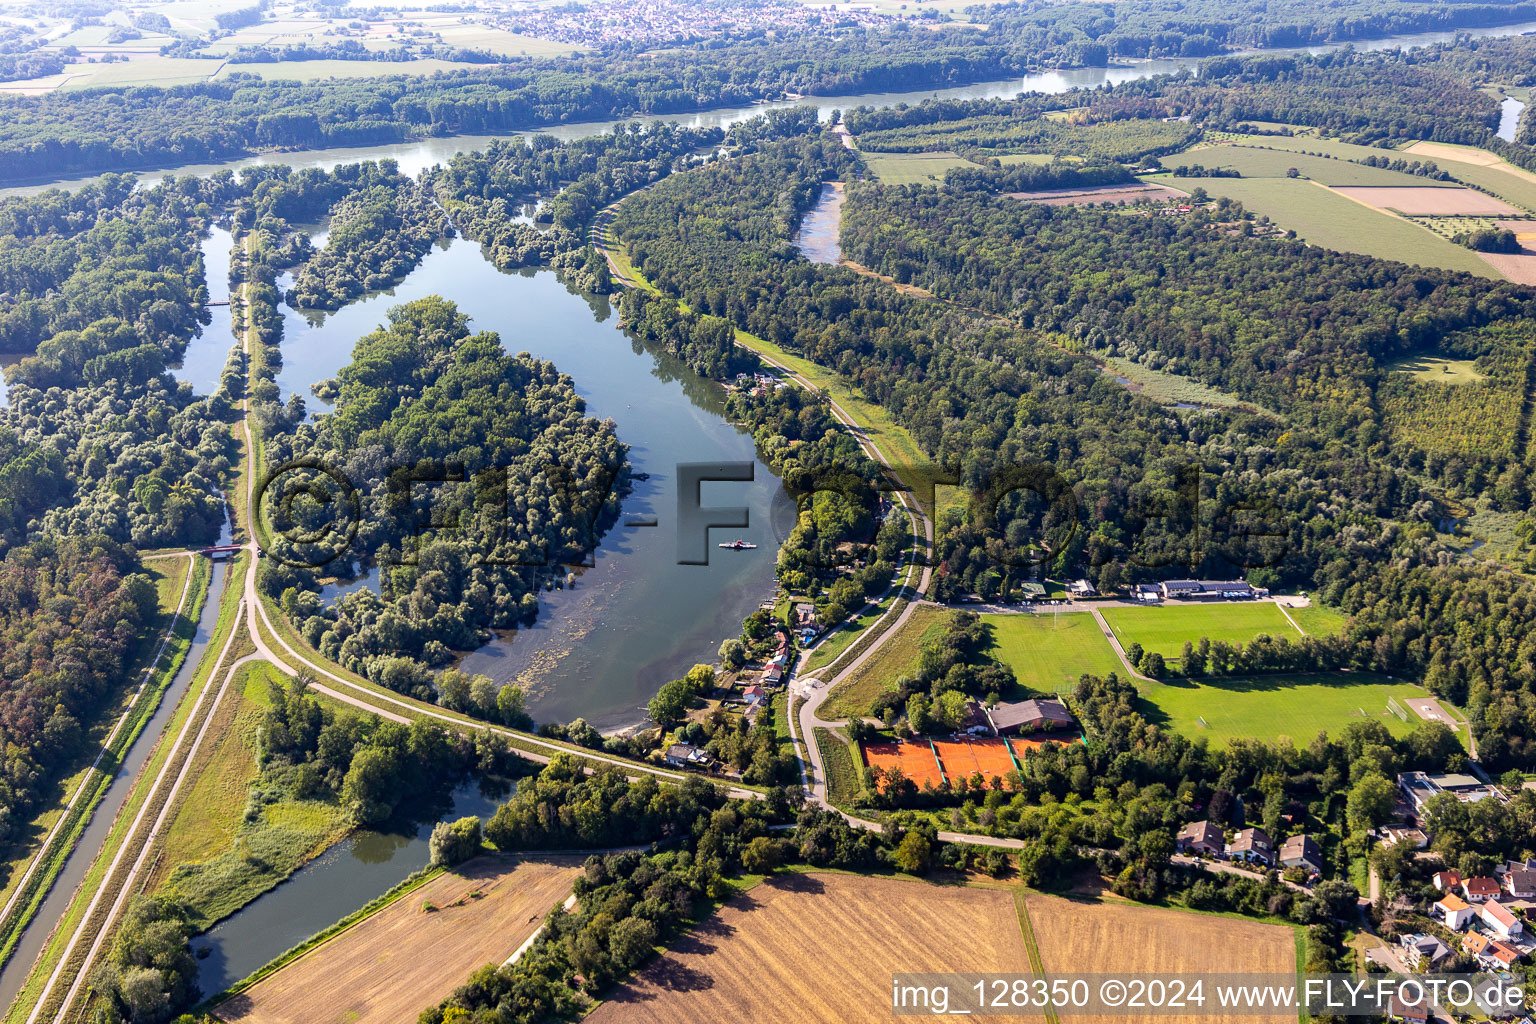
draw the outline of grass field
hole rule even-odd
[[[1484,379],[1484,375],[1477,370],[1474,360],[1447,358],[1438,356],[1420,355],[1402,359],[1385,366],[1388,371],[1409,373],[1419,382],[1454,385],[1471,383]]]
[[[805,667],[807,671],[815,670],[830,663],[863,635],[864,631],[884,614],[897,597],[895,590],[877,605],[870,606],[857,618],[843,627],[819,644],[809,657]]]
[[[409,61],[391,62],[338,60],[290,61],[225,65],[214,78],[221,80],[236,72],[254,74],[264,79],[284,79],[302,81],[315,81],[328,78],[345,79],[357,79],[396,75],[430,75],[440,71],[459,71],[483,68],[484,65],[447,61],[434,58],[426,58]]]
[[[1045,973],[1108,972],[1151,975],[1245,972],[1293,976],[1298,969],[1296,931],[1288,926],[1111,901],[1093,902],[1029,893],[1023,898]],[[1154,1020],[1211,1022],[1252,1020],[1248,1017],[1224,1014],[1208,1004],[1199,1014],[1150,1017]],[[1064,1018],[1076,1024],[1094,1024],[1127,1021],[1127,1016],[1074,1015]]]
[[[913,607],[911,615],[898,631],[883,643],[851,676],[832,691],[824,707],[827,716],[846,718],[867,714],[873,701],[882,694],[894,688],[894,683],[902,677],[913,673],[918,666],[922,643],[928,636],[941,634],[948,611],[927,604]]]
[[[1032,690],[1051,692],[1070,691],[1083,673],[1104,676],[1121,670],[1120,662],[1090,612],[983,615],[983,620],[993,631],[993,646],[990,653],[995,660],[1012,668],[1020,684]]]
[[[1000,972],[1025,976],[1031,968],[1013,898],[1007,889],[942,886],[905,880],[816,873],[775,877],[733,899],[586,1018],[589,1024],[676,1024],[683,1021],[752,1021],[764,1024],[801,1024],[806,1021],[881,1022],[891,1020],[892,972]],[[1009,1020],[1036,1020],[1040,1017],[1009,1016]]]
[[[1172,405],[1181,403],[1217,407],[1235,407],[1241,405],[1253,405],[1218,389],[1181,375],[1153,369],[1121,357],[1106,357],[1104,361],[1109,370],[1128,381],[1135,390],[1149,398],[1162,403]]]
[[[545,914],[568,896],[583,859],[578,857],[542,857],[513,860],[483,856],[443,874],[218,1006],[215,1012],[222,1020],[247,1024],[274,1024],[301,1021],[414,1021],[420,1011],[441,1001],[483,963],[504,961],[541,927]]]
[[[814,731],[814,740],[821,756],[826,777],[827,800],[835,806],[850,807],[856,803],[863,789],[860,773],[861,767],[853,750],[843,738],[831,730],[817,727]]]
[[[913,184],[934,184],[942,182],[946,171],[952,167],[975,167],[970,163],[951,152],[917,153],[866,153],[862,154],[872,174],[883,183],[892,185]]]
[[[1342,631],[1347,619],[1344,613],[1315,604],[1304,607],[1285,609],[1303,632],[1310,636],[1322,636],[1331,635]]]
[[[1283,178],[1223,178],[1181,179],[1161,176],[1151,179],[1190,191],[1201,186],[1209,195],[1230,197],[1254,213],[1263,215],[1282,228],[1294,230],[1306,242],[1342,252],[1351,252],[1414,264],[1463,271],[1487,278],[1500,278],[1497,272],[1477,254],[1411,222],[1374,209],[1307,180]]]
[[[216,742],[208,747],[163,839],[163,854],[150,883],[158,891],[186,902],[197,922],[205,926],[229,914],[279,883],[303,864],[343,837],[351,828],[343,807],[333,801],[301,800],[279,793],[266,800],[251,801],[249,793],[258,780],[256,757],[261,719],[270,704],[270,684],[283,677],[266,662],[241,667],[230,696],[239,695],[221,705],[215,724]]]
[[[1407,725],[1386,710],[1387,698],[1425,697],[1424,689],[1409,684],[1386,681],[1385,677],[1355,673],[1277,675],[1238,679],[1206,679],[1198,683],[1186,681],[1140,685],[1147,719],[1194,738],[1205,737],[1215,746],[1239,737],[1271,741],[1287,739],[1300,746],[1310,742],[1320,730],[1336,736],[1351,722],[1370,720],[1380,722],[1395,736],[1404,736],[1419,724],[1411,714]]]
[[[1172,604],[1147,607],[1105,607],[1102,613],[1124,647],[1136,641],[1145,650],[1160,653],[1167,659],[1180,659],[1184,641],[1196,642],[1203,637],[1235,643],[1247,643],[1261,633],[1298,639],[1299,633],[1271,601],[1248,602],[1204,605],[1188,604]]]

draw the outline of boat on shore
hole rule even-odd
[[[749,550],[757,548],[756,544],[737,539],[733,541],[718,544],[719,548],[732,550]]]

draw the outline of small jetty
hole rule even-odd
[[[720,543],[718,547],[731,550],[751,550],[757,548],[756,544],[739,539],[729,542]]]

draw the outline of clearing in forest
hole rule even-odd
[[[787,874],[769,880],[730,901],[590,1015],[588,1024],[673,1024],[706,1021],[752,1021],[758,1024],[800,1024],[807,1021],[881,1022],[899,1019],[892,1012],[892,973],[995,972],[1024,976],[1031,970],[1015,901],[1009,890],[935,885],[906,880],[837,874]],[[1041,1017],[1021,1015],[990,1019],[1039,1021]]]
[[[507,960],[540,927],[547,912],[567,898],[584,858],[544,856],[514,859],[479,857],[439,876],[219,1005],[213,1013],[230,1024],[291,1024],[295,1022],[347,1021],[362,1024],[415,1020],[420,1011],[441,1001],[483,964]]]

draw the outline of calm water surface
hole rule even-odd
[[[461,668],[528,687],[531,714],[543,721],[582,717],[603,730],[631,725],[644,718],[643,706],[663,683],[680,676],[695,663],[713,661],[720,641],[738,633],[741,620],[774,594],[775,551],[792,524],[792,509],[770,468],[756,459],[751,437],[723,418],[723,392],[665,353],[642,346],[619,330],[606,298],[572,295],[550,271],[504,274],[488,263],[475,243],[458,240],[435,249],[401,285],[323,317],[286,309],[279,389],[304,396],[312,414],[328,407],[309,392],[313,383],[334,376],[350,359],[355,341],[381,323],[395,304],[439,293],[453,300],[471,317],[471,329],[495,331],[510,352],[527,351],[572,376],[590,415],[614,419],[636,473],[649,473],[649,480],[636,480],[619,518],[572,589],[543,592],[540,615],[532,627],[515,631],[464,658]],[[750,528],[711,532],[709,566],[678,565],[676,465],[682,462],[749,461],[755,466],[753,483],[705,483],[702,504],[748,507]],[[760,545],[756,551],[725,552],[714,545],[738,537]],[[327,588],[326,597],[376,582],[368,578]],[[654,515],[656,527],[626,527],[625,520]]]
[[[821,193],[815,205],[804,216],[795,237],[795,244],[803,255],[814,263],[835,264],[840,260],[840,221],[845,192],[844,182],[829,182],[823,184]]]
[[[1514,142],[1521,114],[1525,108],[1526,104],[1512,97],[1507,97],[1502,101],[1500,123],[1497,133],[1498,137],[1509,142]]]

